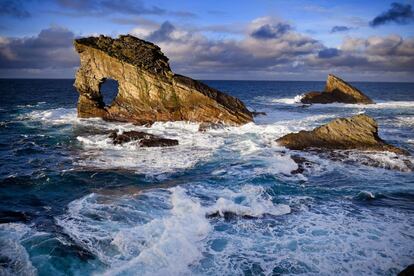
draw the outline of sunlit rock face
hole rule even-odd
[[[374,102],[367,96],[359,90],[343,80],[336,76],[329,73],[324,92],[310,92],[306,94],[301,100],[301,102],[307,104],[318,103],[323,104],[337,102],[341,103],[360,104],[374,104]]]
[[[81,38],[74,41],[75,49],[79,53],[81,64],[76,76],[75,86],[80,94],[78,105],[78,116],[83,118],[94,117],[100,117],[106,120],[126,121],[141,124],[151,123],[157,121],[184,121],[222,123],[232,125],[241,125],[252,121],[252,114],[240,100],[234,97],[227,95],[200,82],[187,77],[175,74],[171,70],[167,58],[156,45],[129,35],[121,36],[116,39],[102,36],[96,37]],[[108,78],[118,81],[119,86],[117,96],[109,106],[105,105],[100,89],[101,84]]]
[[[297,133],[292,133],[282,137],[277,140],[278,143],[290,149],[297,150],[320,149],[325,150],[346,149],[355,149],[371,151],[387,151],[399,154],[407,154],[404,150],[388,144],[379,137],[378,132],[378,126],[375,120],[367,115],[362,114],[347,118],[342,118],[336,119],[311,131],[301,131]]]

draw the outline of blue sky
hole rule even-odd
[[[32,0],[22,1],[0,0],[0,77],[37,77],[72,78],[79,62],[71,44],[72,38],[102,34],[113,36],[129,33],[158,44],[170,59],[171,65],[175,72],[201,79],[249,79],[272,80],[323,80],[331,71],[350,80],[414,81],[414,28],[413,1],[302,1],[261,0],[257,1],[169,1],[155,0],[151,1],[87,0]]]

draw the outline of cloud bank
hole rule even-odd
[[[307,74],[312,77],[324,76],[330,72],[356,76],[389,74],[395,76],[402,76],[407,77],[414,73],[414,38],[404,39],[399,35],[381,36],[373,36],[365,39],[361,38],[346,37],[337,48],[328,47],[309,36],[297,32],[293,26],[286,22],[270,17],[263,17],[254,20],[247,26],[243,39],[239,40],[232,39],[216,40],[209,39],[200,32],[189,31],[178,27],[169,22],[165,22],[152,31],[136,29],[131,33],[158,44],[170,59],[174,70],[186,74],[194,75],[200,78],[248,78],[257,79],[288,78]]]
[[[179,26],[167,21],[160,24],[150,22],[132,30],[131,34],[158,44],[170,59],[171,65],[175,72],[192,76],[201,79],[308,79],[324,79],[327,73],[335,73],[347,76],[357,80],[364,80],[367,76],[384,80],[384,76],[390,76],[394,79],[410,80],[414,72],[414,38],[402,38],[400,35],[374,36],[366,38],[346,37],[338,47],[328,47],[310,36],[298,32],[292,24],[275,17],[261,17],[250,22],[242,31],[240,38],[222,39],[213,39],[205,35],[204,28],[195,29],[190,26]],[[19,38],[7,37],[0,37],[0,76],[6,76],[13,73],[20,76],[25,72],[34,72],[39,76],[48,77],[50,72],[65,72],[65,77],[73,77],[80,60],[73,48],[72,43],[75,36],[72,31],[61,27],[51,27],[43,30],[36,36]]]
[[[65,28],[59,27],[53,27],[42,30],[37,36],[18,38],[10,38],[0,37],[0,77],[14,72],[18,77],[27,76],[32,77],[40,74],[41,77],[48,77],[50,72],[63,73],[73,72],[79,63],[79,59],[73,48],[74,33]]]

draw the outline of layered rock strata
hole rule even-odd
[[[83,38],[74,40],[74,46],[80,57],[80,67],[76,75],[75,86],[79,93],[78,108],[78,116],[83,118],[94,117],[100,117],[106,120],[112,120],[132,122],[138,124],[145,124],[157,121],[184,121],[220,123],[232,125],[241,125],[252,121],[252,114],[239,99],[225,94],[202,83],[187,77],[175,74],[171,71],[167,57],[161,51],[159,47],[151,43],[126,34],[116,39],[104,36]],[[105,104],[100,90],[101,84],[108,78],[118,81],[119,86],[117,96],[109,106]]]
[[[338,149],[342,150],[355,149],[367,151],[387,151],[399,154],[407,154],[404,150],[388,144],[378,136],[378,125],[374,119],[366,115],[361,114],[348,118],[342,118],[336,119],[311,131],[301,131],[297,133],[288,134],[276,140],[281,145],[293,150],[322,149],[334,150]]]
[[[301,100],[302,103],[309,104],[317,103],[324,104],[336,102],[342,103],[361,104],[373,104],[374,102],[367,96],[359,90],[343,80],[336,76],[329,74],[327,80],[324,92],[310,92],[304,95],[304,96]]]

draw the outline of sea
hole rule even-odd
[[[277,81],[204,81],[209,85],[241,99],[249,109],[267,113],[255,118],[255,122],[238,127],[227,127],[198,132],[199,124],[188,122],[158,122],[150,126],[136,126],[129,123],[107,122],[97,118],[77,119],[76,105],[78,96],[71,79],[0,79],[0,275],[336,275],[394,275],[414,262],[414,172],[414,83],[356,82],[352,83],[375,101],[376,105],[334,104],[305,106],[299,103],[301,95],[312,90],[323,90],[325,82]],[[323,153],[292,151],[278,145],[274,140],[288,133],[312,129],[333,119],[363,113],[372,116],[378,123],[380,137],[392,144],[407,150],[412,156],[399,156],[394,153],[351,151],[336,159]],[[178,140],[179,146],[160,148],[139,148],[134,142],[114,146],[108,136],[110,130],[138,130]],[[103,89],[106,104],[110,103],[117,91],[117,83],[108,81]],[[307,160],[303,170],[299,170],[295,160],[298,156]]]

